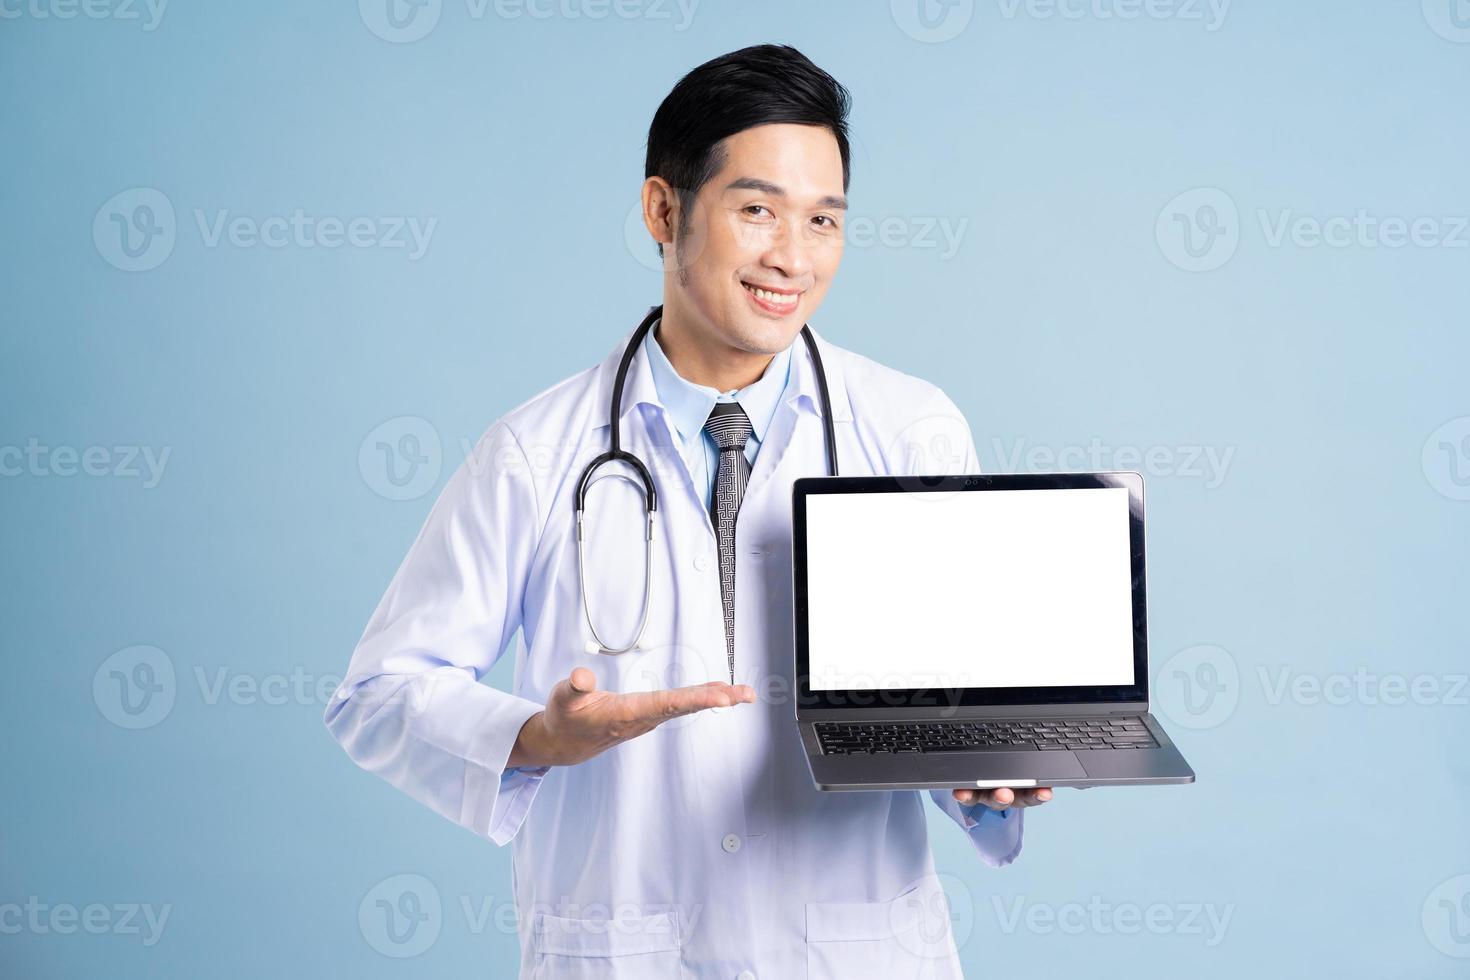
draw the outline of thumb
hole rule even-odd
[[[570,693],[574,699],[577,695],[583,695],[594,692],[596,688],[596,675],[589,669],[585,667],[577,667],[571,673],[567,681]]]
[[[596,690],[596,676],[592,671],[584,667],[578,667],[572,671],[569,677],[557,683],[552,690],[546,706],[557,711],[566,711],[576,708],[580,701]]]

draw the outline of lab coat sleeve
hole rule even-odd
[[[371,618],[353,654],[347,674],[325,710],[325,725],[354,761],[448,818],[502,846],[517,833],[546,770],[505,769],[521,726],[544,706],[478,682],[500,657],[521,622],[523,596],[542,519],[527,457],[508,426],[497,422],[447,484]]]
[[[968,836],[976,852],[984,863],[993,868],[1003,867],[1011,863],[1019,856],[1022,846],[1025,809],[994,811],[982,804],[964,805],[955,800],[951,790],[930,790],[931,797],[937,806],[958,823]]]
[[[982,861],[990,867],[1000,868],[1012,863],[1021,853],[1025,810],[993,811],[983,805],[964,805],[955,800],[950,790],[934,790],[929,792],[934,802],[964,830]],[[934,399],[917,424],[916,438],[919,445],[951,449],[948,458],[917,458],[910,465],[916,464],[931,473],[952,473],[979,474],[981,468],[971,429],[962,413],[950,398],[937,389]]]

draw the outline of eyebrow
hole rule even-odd
[[[725,191],[736,190],[754,190],[777,197],[783,198],[787,197],[786,191],[780,186],[759,178],[749,177],[740,177],[726,185]],[[817,206],[846,210],[849,206],[845,197],[828,195],[821,198],[817,201]]]

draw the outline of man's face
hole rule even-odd
[[[675,236],[674,249],[666,249],[666,287],[691,326],[732,347],[755,354],[773,354],[787,348],[820,305],[841,261],[845,207],[841,156],[835,136],[825,127],[791,124],[768,124],[742,131],[724,140],[724,167],[703,186]]]

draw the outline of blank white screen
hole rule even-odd
[[[808,630],[811,685],[814,690],[1125,685],[1134,683],[1128,492],[1126,488],[816,494],[807,496]]]

